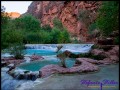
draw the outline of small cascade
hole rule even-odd
[[[14,56],[14,55],[9,54],[11,53],[3,53],[5,54],[1,54],[1,55],[2,58],[6,58]]]
[[[63,52],[67,50],[73,53],[85,53],[89,52],[91,48],[94,44],[28,44],[26,45],[25,45],[27,49],[32,49],[36,50],[37,49],[42,50],[47,50],[47,52],[56,52],[57,51],[57,47],[61,45],[64,46],[59,50]],[[33,51],[36,52],[37,54],[37,51]],[[42,51],[44,52],[46,51]],[[38,52],[39,54],[39,51]]]
[[[47,50],[56,51],[57,47],[55,45],[47,44],[27,44],[25,45],[26,49],[36,49]]]
[[[15,88],[25,82],[27,81],[25,80],[17,80],[13,78],[13,77],[6,73],[6,69],[4,68],[1,72],[1,81],[2,85],[1,83],[1,89],[4,90],[15,90]],[[5,71],[4,72],[4,70],[5,70]]]
[[[31,61],[30,57],[24,57],[24,61],[25,59],[27,64],[28,63]]]

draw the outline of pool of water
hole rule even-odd
[[[25,52],[26,54],[31,55],[35,54],[38,55],[43,56],[54,55],[58,54],[56,52],[51,50],[48,50],[44,49],[46,50],[42,49],[26,49]]]
[[[103,87],[104,88],[100,89],[100,85],[96,85],[95,83],[95,86],[99,86],[98,87],[94,87],[94,86],[93,84],[93,87],[87,87],[86,85],[82,85],[81,82],[81,80],[89,80],[94,82],[97,81],[102,82],[100,81],[107,80],[114,80],[115,82],[119,82],[119,64],[114,64],[116,65],[105,65],[100,67],[100,71],[98,72],[93,73],[81,74],[56,74],[46,79],[41,83],[37,82],[39,83],[35,83],[31,85],[33,86],[30,86],[30,83],[25,83],[18,89],[16,90],[44,90],[42,89],[49,90],[55,90],[59,89],[64,90],[119,90],[119,84],[111,84],[111,87],[104,87],[107,86],[109,85],[103,85]],[[37,80],[41,81],[43,80],[39,79]],[[28,87],[24,87],[26,86],[28,85]]]
[[[50,44],[28,44],[30,45],[26,45],[26,47],[25,51],[26,55],[32,55],[34,54],[39,55],[44,57],[44,59],[39,61],[29,62],[31,63],[25,63],[18,66],[18,68],[32,71],[37,71],[41,69],[43,67],[47,65],[54,64],[61,65],[61,60],[55,56],[58,54],[65,51],[66,50],[73,52],[71,53],[75,53],[75,54],[88,52],[91,48],[91,46],[94,44],[63,44],[63,46],[61,50],[57,53],[56,52],[57,48],[57,44],[52,44],[54,45]],[[72,67],[75,63],[75,59],[71,58],[66,58],[65,63],[67,67],[68,68]]]
[[[52,58],[45,60],[46,59],[39,61],[34,61],[29,63],[25,63],[18,66],[18,68],[26,70],[34,71],[38,71],[43,67],[47,65],[53,64],[60,65],[61,65],[61,60],[56,57],[53,58]],[[72,67],[75,63],[75,59],[73,58],[66,58],[65,62],[67,67],[68,68]]]

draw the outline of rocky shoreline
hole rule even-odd
[[[93,72],[101,70],[99,69],[99,65],[105,65],[119,63],[119,46],[115,45],[116,46],[112,46],[110,47],[109,45],[109,49],[106,45],[107,49],[92,49],[89,53],[93,54],[91,55],[104,56],[104,59],[100,60],[94,59],[93,58],[78,56],[80,57],[76,58],[76,62],[74,66],[70,68],[65,68],[61,66],[57,65],[47,65],[42,68],[37,72],[33,72],[22,70],[24,71],[19,72],[19,70],[17,71],[15,71],[15,67],[14,65],[9,67],[8,73],[15,78],[20,79],[20,80],[23,79],[36,80],[37,78],[46,77],[52,74],[58,73],[61,74],[79,73],[82,73]],[[25,61],[23,60],[18,60],[10,59],[12,60],[8,60],[9,61],[11,62],[9,63],[13,63],[17,62],[18,65],[20,63]],[[34,56],[36,55],[30,57],[32,58],[30,59],[35,60],[40,60],[44,59],[40,56]],[[67,54],[65,55],[71,55],[69,54],[71,53]],[[3,61],[7,61],[7,60],[5,60]]]

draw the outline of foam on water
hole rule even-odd
[[[59,63],[59,59],[57,59],[56,54],[57,56],[56,49],[57,51],[57,46],[59,45],[63,45],[62,49],[59,51],[63,51],[62,52],[66,50],[70,51],[74,53],[84,53],[89,52],[89,51],[91,48],[93,44],[26,44],[26,48],[28,49],[25,50],[26,54],[25,56],[28,57],[26,56],[30,56],[35,53],[36,55],[40,55],[44,57],[45,58],[43,62],[40,62],[44,64],[43,66],[36,67],[38,68],[37,71],[38,70],[45,65],[47,65],[45,63],[51,64],[55,63],[53,64],[57,64]],[[37,80],[34,82],[35,81],[21,80],[16,80],[11,77],[11,76],[6,73],[6,70],[7,72],[8,68],[2,68],[1,77],[2,81],[1,79],[2,83],[2,90],[15,90],[15,88],[19,87],[19,89],[17,90],[23,90],[27,87],[33,86],[39,83],[41,83],[45,80],[40,79],[42,80]],[[1,55],[3,56],[1,57],[10,57],[13,56],[8,53],[6,53]],[[66,63],[69,63],[67,64],[68,68],[70,63],[71,64],[75,61],[73,60],[70,61],[66,60]],[[22,70],[18,68],[17,67],[16,72],[20,71],[18,72],[24,72],[22,71],[26,69],[24,69]],[[38,64],[40,63],[34,62],[33,64]],[[31,61],[27,59],[27,62]],[[26,67],[27,65],[27,64],[30,64],[29,63],[27,63],[26,62]],[[32,64],[32,63],[31,64],[30,62],[31,66]],[[36,71],[36,70],[32,70],[35,71]]]

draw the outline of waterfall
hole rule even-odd
[[[58,45],[62,45],[63,47],[59,50],[63,52],[67,50],[73,53],[85,53],[89,52],[91,48],[94,44],[27,44],[24,46],[28,49],[33,49],[37,50],[35,49],[40,50],[46,50],[56,52],[57,51],[57,47]]]
[[[20,85],[24,82],[26,82],[26,80],[17,80],[12,77],[8,74],[6,72],[7,68],[2,68],[1,75],[1,81],[2,85],[1,83],[1,89],[4,90],[15,90],[16,87]]]
[[[25,59],[27,64],[28,63],[31,61],[30,57],[24,57],[24,61]]]

